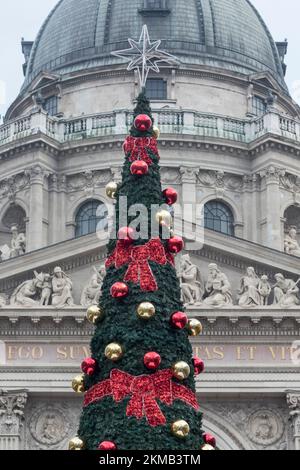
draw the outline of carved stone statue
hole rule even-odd
[[[74,305],[72,293],[72,287],[73,287],[71,279],[62,271],[61,267],[56,267],[53,272],[52,285],[52,305],[57,308],[61,308],[66,306],[70,306]]]
[[[89,307],[92,305],[98,305],[101,293],[102,284],[106,273],[105,267],[104,265],[100,267],[99,272],[95,267],[93,268],[94,272],[88,284],[84,288],[82,292],[81,299],[81,305],[85,307]]]
[[[5,308],[7,304],[7,302],[5,296],[0,294],[0,308]]]
[[[50,274],[42,274],[42,278],[38,284],[39,289],[41,290],[41,294],[40,305],[43,306],[48,306],[50,303],[52,292],[52,279]]]
[[[258,286],[258,291],[261,297],[261,305],[266,306],[268,305],[269,296],[270,296],[272,288],[268,280],[268,276],[264,275],[263,275],[260,280]]]
[[[52,305],[55,307],[60,308],[68,305],[73,306],[72,287],[72,282],[61,269],[59,266],[54,269],[53,277],[49,274],[34,272],[34,279],[26,281],[19,285],[12,294],[10,301],[10,305],[20,307],[35,307],[39,306],[41,307],[50,305],[52,300]]]
[[[290,228],[289,233],[285,236],[284,243],[284,250],[286,253],[291,255],[300,257],[300,246],[297,240],[297,232],[295,228]]]
[[[17,226],[13,226],[11,229],[12,237],[11,241],[11,245],[10,258],[12,258],[20,256],[26,253],[26,238],[24,233],[18,233],[18,231]]]
[[[31,280],[25,281],[16,288],[13,293],[10,300],[10,305],[18,307],[34,307],[39,305],[38,295],[39,291],[38,284],[40,283],[40,279],[39,275],[35,271],[35,278]]]
[[[201,304],[201,300],[204,292],[202,276],[198,267],[192,263],[188,254],[183,255],[180,261],[180,266],[179,270],[178,275],[180,282],[181,288],[182,300],[185,305],[197,305]]]
[[[1,261],[5,261],[9,259],[10,259],[11,250],[7,244],[6,244],[0,247],[0,263]]]
[[[241,280],[239,295],[240,296],[239,301],[239,305],[242,307],[250,307],[261,306],[262,302],[261,296],[258,289],[259,283],[260,285],[260,280],[255,271],[254,267],[248,267],[246,274]]]
[[[221,272],[216,264],[213,263],[208,266],[209,271],[208,278],[205,288],[207,296],[204,300],[204,304],[208,306],[215,307],[223,307],[227,305],[232,305],[233,301],[232,299],[231,286],[227,277],[224,273]]]
[[[298,296],[299,290],[298,283],[300,279],[296,282],[291,279],[287,279],[280,273],[275,275],[276,284],[274,286],[274,300],[273,304],[284,308],[295,307],[300,304],[300,300]]]

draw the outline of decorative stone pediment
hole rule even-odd
[[[250,80],[254,83],[255,83],[265,86],[263,87],[271,88],[276,91],[281,92],[281,90],[277,82],[272,76],[270,73],[266,72],[262,72],[258,73],[252,74],[250,76]]]
[[[28,90],[30,92],[28,93],[33,92],[38,89],[52,84],[57,82],[60,78],[60,75],[52,73],[46,72],[41,72],[32,82]]]

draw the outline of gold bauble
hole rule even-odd
[[[216,449],[212,446],[208,444],[204,444],[201,448],[201,450],[214,450]]]
[[[104,313],[103,312],[100,307],[97,306],[97,305],[93,305],[89,307],[87,311],[86,316],[87,319],[90,323],[95,324],[98,319],[102,318]]]
[[[72,382],[72,386],[73,390],[77,393],[83,393],[84,391],[84,375],[82,374],[75,377]]]
[[[156,311],[155,308],[153,304],[149,302],[144,302],[140,304],[137,309],[137,314],[141,319],[146,320],[150,319],[154,316]]]
[[[82,450],[84,446],[84,444],[82,440],[78,437],[74,437],[74,438],[70,440],[69,445],[69,450]]]
[[[203,330],[202,325],[200,321],[196,319],[192,319],[188,322],[187,326],[189,333],[192,336],[197,336],[201,334]]]
[[[112,181],[113,182],[108,183],[106,187],[106,193],[107,197],[112,198],[110,199],[115,199],[117,188],[118,190],[118,186],[116,182]]]
[[[123,355],[123,351],[121,345],[117,343],[110,343],[105,349],[105,357],[115,362],[116,361],[118,361]]]
[[[177,437],[182,439],[187,437],[190,431],[190,429],[189,425],[186,421],[182,420],[177,420],[179,421],[174,422],[171,427],[172,434]]]
[[[157,126],[153,126],[153,136],[155,139],[159,139],[160,135],[160,130]]]
[[[172,217],[169,211],[165,210],[160,210],[162,211],[157,212],[156,216],[156,220],[159,224],[163,226],[170,227],[172,222]]]
[[[173,365],[172,369],[174,377],[175,377],[180,380],[184,380],[188,378],[190,374],[190,369],[189,365],[185,362],[183,361],[179,361]]]

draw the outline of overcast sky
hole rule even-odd
[[[4,114],[8,106],[17,95],[23,80],[22,68],[23,60],[20,43],[23,36],[27,40],[34,40],[40,26],[52,7],[56,4],[58,0],[0,0],[1,11],[0,20],[0,115]],[[287,38],[289,42],[288,55],[286,59],[288,67],[286,80],[294,98],[300,103],[300,58],[299,50],[300,34],[299,30],[300,0],[286,0],[282,2],[271,0],[252,0],[253,4],[257,7],[270,29],[275,41],[280,41]]]

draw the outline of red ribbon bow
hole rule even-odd
[[[138,160],[144,160],[149,166],[153,163],[147,151],[149,150],[158,157],[157,143],[156,139],[147,137],[137,138],[130,136],[126,138],[124,145],[124,150],[126,154],[131,153],[129,160],[131,162]]]
[[[172,381],[172,371],[168,369],[157,372],[151,375],[134,376],[119,370],[115,369],[111,371],[110,378],[101,382],[93,387],[85,393],[84,403],[84,407],[101,399],[107,396],[112,396],[115,402],[120,402],[129,396],[131,397],[126,410],[127,417],[134,417],[139,420],[145,416],[150,426],[154,427],[166,424],[166,419],[160,408],[156,401],[157,399],[168,405],[172,405],[175,399],[183,401],[197,410],[200,408],[195,394],[185,386],[176,383]]]
[[[169,262],[174,265],[174,260],[171,254],[167,253],[159,237],[151,240],[144,245],[138,246],[126,246],[120,241],[118,241],[117,246],[113,253],[107,260],[105,264],[107,269],[114,264],[116,268],[120,268],[125,264],[129,264],[124,280],[126,282],[130,281],[136,284],[140,284],[141,290],[146,292],[148,291],[152,292],[157,290],[158,288],[155,278],[149,264],[149,261],[153,261],[161,265],[165,265]]]

